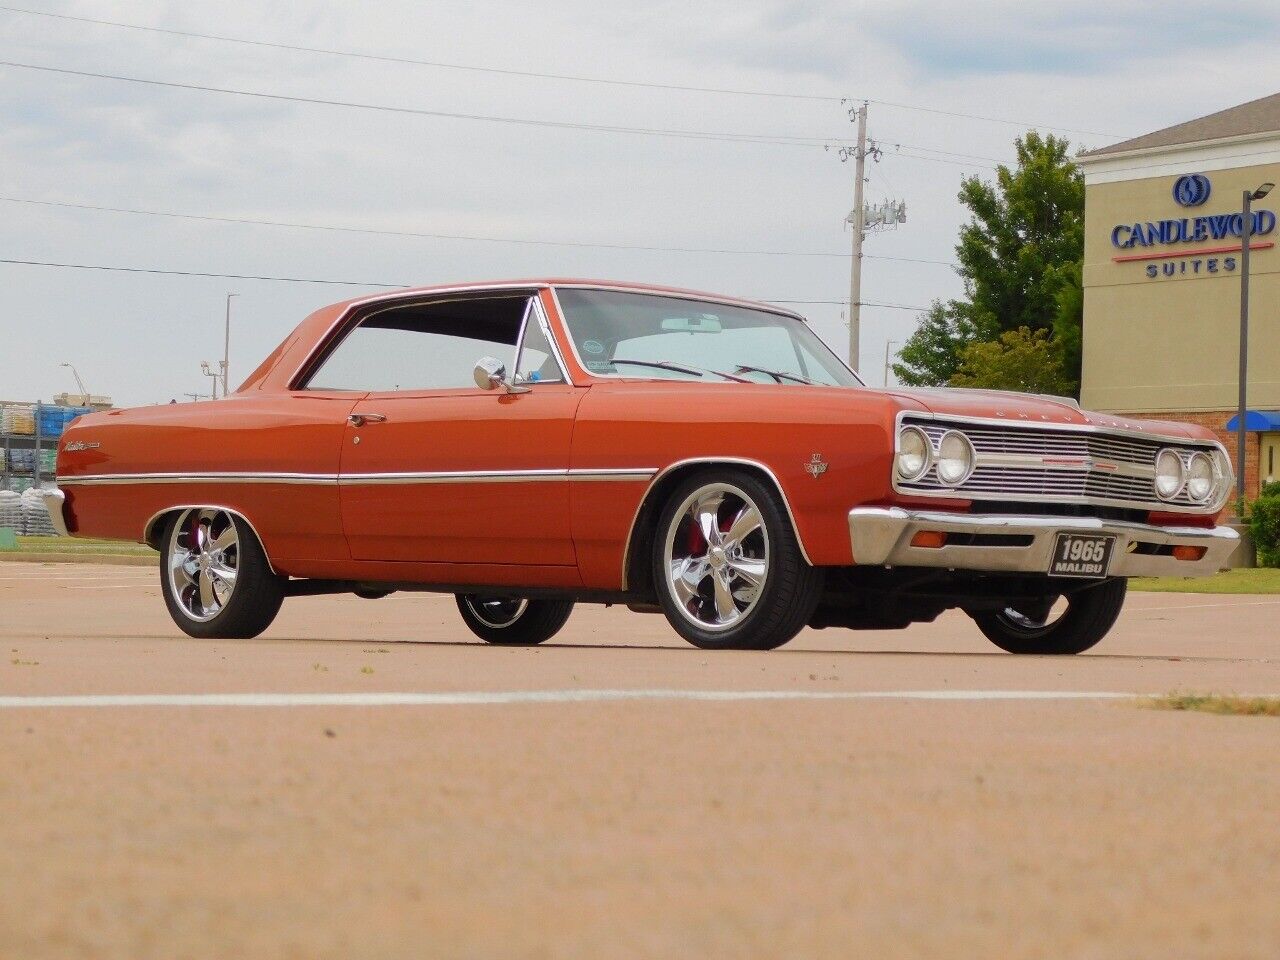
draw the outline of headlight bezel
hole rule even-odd
[[[1159,499],[1167,502],[1176,500],[1185,488],[1187,476],[1187,466],[1178,450],[1171,447],[1166,447],[1159,450],[1155,458],[1153,482],[1154,491]],[[1161,466],[1166,457],[1170,457],[1177,466],[1176,483],[1167,493],[1160,483],[1162,478]]]
[[[961,486],[971,477],[976,466],[976,451],[972,442],[968,436],[959,430],[948,430],[939,440],[935,457],[935,473],[939,482],[948,487],[953,488]],[[943,474],[943,462],[956,458],[947,456],[945,450],[949,441],[958,440],[964,445],[965,455],[963,459],[964,469],[955,479],[951,479]]]
[[[934,463],[934,450],[932,442],[925,431],[917,426],[908,425],[901,428],[898,433],[894,457],[894,468],[896,476],[903,482],[910,483],[918,482],[927,476]],[[913,472],[904,472],[902,465],[902,459],[905,454],[904,441],[907,436],[918,437],[922,445],[921,463],[919,469]]]

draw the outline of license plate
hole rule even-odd
[[[1050,576],[1088,578],[1106,578],[1116,538],[1109,536],[1087,536],[1062,533],[1057,536],[1054,553],[1048,572]]]

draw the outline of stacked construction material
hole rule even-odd
[[[92,412],[92,408],[84,407],[73,407],[39,406],[39,412],[40,434],[45,437],[60,437],[67,424],[82,414]]]
[[[22,532],[28,536],[53,536],[57,535],[51,518],[45,505],[41,491],[34,487],[23,492],[20,497],[22,520]]]
[[[54,447],[42,447],[39,452],[38,457],[39,469],[42,476],[46,478],[55,476],[56,470],[57,449]]]
[[[37,452],[33,449],[10,448],[8,452],[8,468],[10,472],[29,474],[33,473],[37,462]]]
[[[34,484],[34,480],[32,477],[20,476],[10,476],[8,480],[7,489],[12,492],[19,494],[31,488]]]
[[[38,417],[40,434],[44,437],[60,437],[66,422],[64,415],[64,408],[45,406],[39,406],[38,411]]]
[[[0,490],[0,527],[7,527],[20,534],[23,529],[23,519],[20,500],[20,496],[16,493],[6,490]]]
[[[18,435],[33,435],[35,431],[35,419],[33,407],[27,405],[9,404],[0,409],[0,432]]]

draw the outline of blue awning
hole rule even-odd
[[[1280,411],[1265,411],[1247,410],[1245,417],[1245,428],[1247,432],[1267,432],[1280,431]],[[1238,427],[1238,414],[1230,419],[1226,425],[1227,431],[1236,431]]]

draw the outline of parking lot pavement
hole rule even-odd
[[[1280,694],[1280,600],[1261,596],[1133,594],[1115,632],[1088,656],[1020,659],[995,651],[962,615],[899,632],[807,631],[779,652],[710,654],[684,645],[659,617],[581,606],[559,638],[540,648],[502,649],[472,643],[449,597],[398,594],[376,602],[344,597],[294,599],[258,641],[196,641],[179,635],[166,616],[153,570],[77,565],[49,567],[12,563],[0,567],[0,752],[0,957],[804,956],[1269,957],[1280,938],[1280,839],[1275,828],[1277,720],[1154,712],[1121,695],[1188,689]],[[178,705],[39,706],[25,698],[176,695]],[[300,697],[333,694],[349,699],[296,707]],[[387,692],[418,696],[412,705],[380,702]],[[264,695],[209,704],[215,693]],[[766,691],[772,699],[704,699]]]

